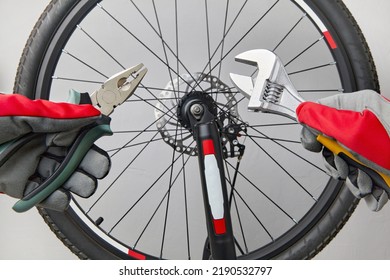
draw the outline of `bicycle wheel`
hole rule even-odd
[[[280,116],[247,112],[247,100],[233,87],[228,73],[254,74],[253,69],[234,62],[234,56],[248,50],[262,48],[274,51],[283,61],[292,81],[305,99],[312,100],[342,92],[346,93],[367,88],[379,90],[374,64],[362,34],[352,16],[341,1],[285,0],[185,1],[169,0],[102,0],[54,0],[46,9],[30,36],[20,62],[14,90],[32,98],[64,100],[69,89],[92,92],[109,76],[142,61],[150,70],[134,95],[113,114],[112,128],[115,134],[96,143],[110,154],[113,164],[109,176],[100,182],[97,193],[88,200],[73,197],[70,208],[64,213],[40,209],[42,216],[59,238],[80,258],[107,259],[115,258],[142,259],[191,259],[208,258],[207,237],[197,161],[197,150],[190,131],[179,123],[177,112],[177,104],[191,92],[211,97],[217,109],[225,158],[226,180],[230,193],[230,205],[237,256],[241,259],[288,258],[300,259],[313,257],[335,236],[355,209],[356,201],[342,183],[329,178],[323,169],[320,156],[305,151],[300,145],[298,124]]]

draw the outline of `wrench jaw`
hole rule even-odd
[[[258,49],[245,52],[236,57],[236,61],[246,64],[258,67],[258,75],[254,81],[251,77],[231,73],[230,78],[236,88],[246,97],[250,100],[248,104],[248,110],[257,112],[259,111],[267,113],[271,113],[281,115],[296,120],[296,115],[295,111],[299,104],[304,101],[293,85],[279,57],[271,51],[263,49]]]
[[[247,76],[240,75],[238,74],[230,73],[230,78],[233,84],[246,98],[251,99],[251,97],[253,93],[253,82],[251,77]],[[249,110],[251,110],[250,107]]]

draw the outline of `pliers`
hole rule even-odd
[[[292,83],[279,57],[274,53],[268,50],[262,49],[258,49],[245,52],[236,56],[235,60],[242,63],[254,66],[258,68],[258,75],[253,83],[252,77],[230,73],[231,80],[237,89],[246,97],[250,100],[248,104],[248,110],[277,114],[296,120],[296,109],[304,100],[300,95]],[[319,133],[317,140],[336,155],[345,160],[348,164],[364,171],[370,176],[376,186],[380,187],[390,194],[390,176],[370,168],[365,165],[353,156],[350,152],[340,145],[334,140]]]
[[[93,105],[103,113],[95,123],[82,129],[70,148],[68,153],[59,167],[55,170],[53,174],[35,189],[18,201],[12,208],[17,212],[25,212],[41,202],[64,184],[75,171],[86,154],[92,146],[100,137],[113,134],[110,128],[110,124],[111,118],[109,116],[114,110],[118,106],[127,100],[135,91],[147,72],[147,68],[144,68],[143,64],[139,64],[114,75],[104,82],[101,87],[90,95],[87,93],[79,93],[73,90],[70,91],[72,103],[88,103]],[[4,148],[3,151],[9,155],[25,143],[31,139],[35,135],[29,135],[21,139]]]

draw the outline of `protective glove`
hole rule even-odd
[[[100,112],[91,105],[78,105],[67,103],[57,103],[44,100],[31,100],[23,96],[15,94],[0,94],[0,145],[34,132],[36,136],[7,158],[0,167],[0,192],[16,198],[21,198],[37,187],[56,170],[67,153],[67,149],[73,142],[81,128],[93,123],[100,116]],[[54,210],[63,211],[68,207],[70,200],[70,192],[83,197],[89,197],[95,192],[97,185],[97,180],[105,177],[110,168],[110,159],[106,152],[94,146],[85,156],[78,169],[61,188],[56,191],[39,205]]]
[[[306,149],[315,152],[322,152],[330,175],[337,179],[347,179],[352,183],[347,185],[355,196],[359,198],[364,198],[369,208],[373,211],[379,211],[389,199],[389,189],[385,190],[373,184],[371,177],[361,170],[349,165],[342,159],[325,148],[315,139],[321,134],[335,140],[361,162],[371,169],[390,175],[390,102],[376,92],[368,90],[357,92],[337,95],[322,99],[318,103],[304,102],[297,109],[298,120],[304,127],[301,133],[301,142]]]

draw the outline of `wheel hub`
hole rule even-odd
[[[229,86],[216,77],[202,73],[196,73],[192,74],[185,74],[169,82],[161,93],[157,96],[158,100],[154,110],[157,128],[161,135],[164,142],[179,152],[195,156],[197,155],[197,149],[190,128],[189,119],[186,117],[185,110],[191,110],[191,105],[198,104],[203,104],[209,111],[213,113],[221,124],[226,120],[227,115],[232,118],[239,118],[237,106],[237,101]],[[229,140],[225,138],[225,143]]]
[[[180,100],[177,107],[177,116],[180,124],[185,128],[191,131],[191,125],[189,117],[190,113],[194,118],[199,119],[204,114],[204,110],[208,110],[213,116],[217,117],[218,112],[216,103],[212,97],[206,93],[197,91],[195,92],[191,92],[187,94]]]

